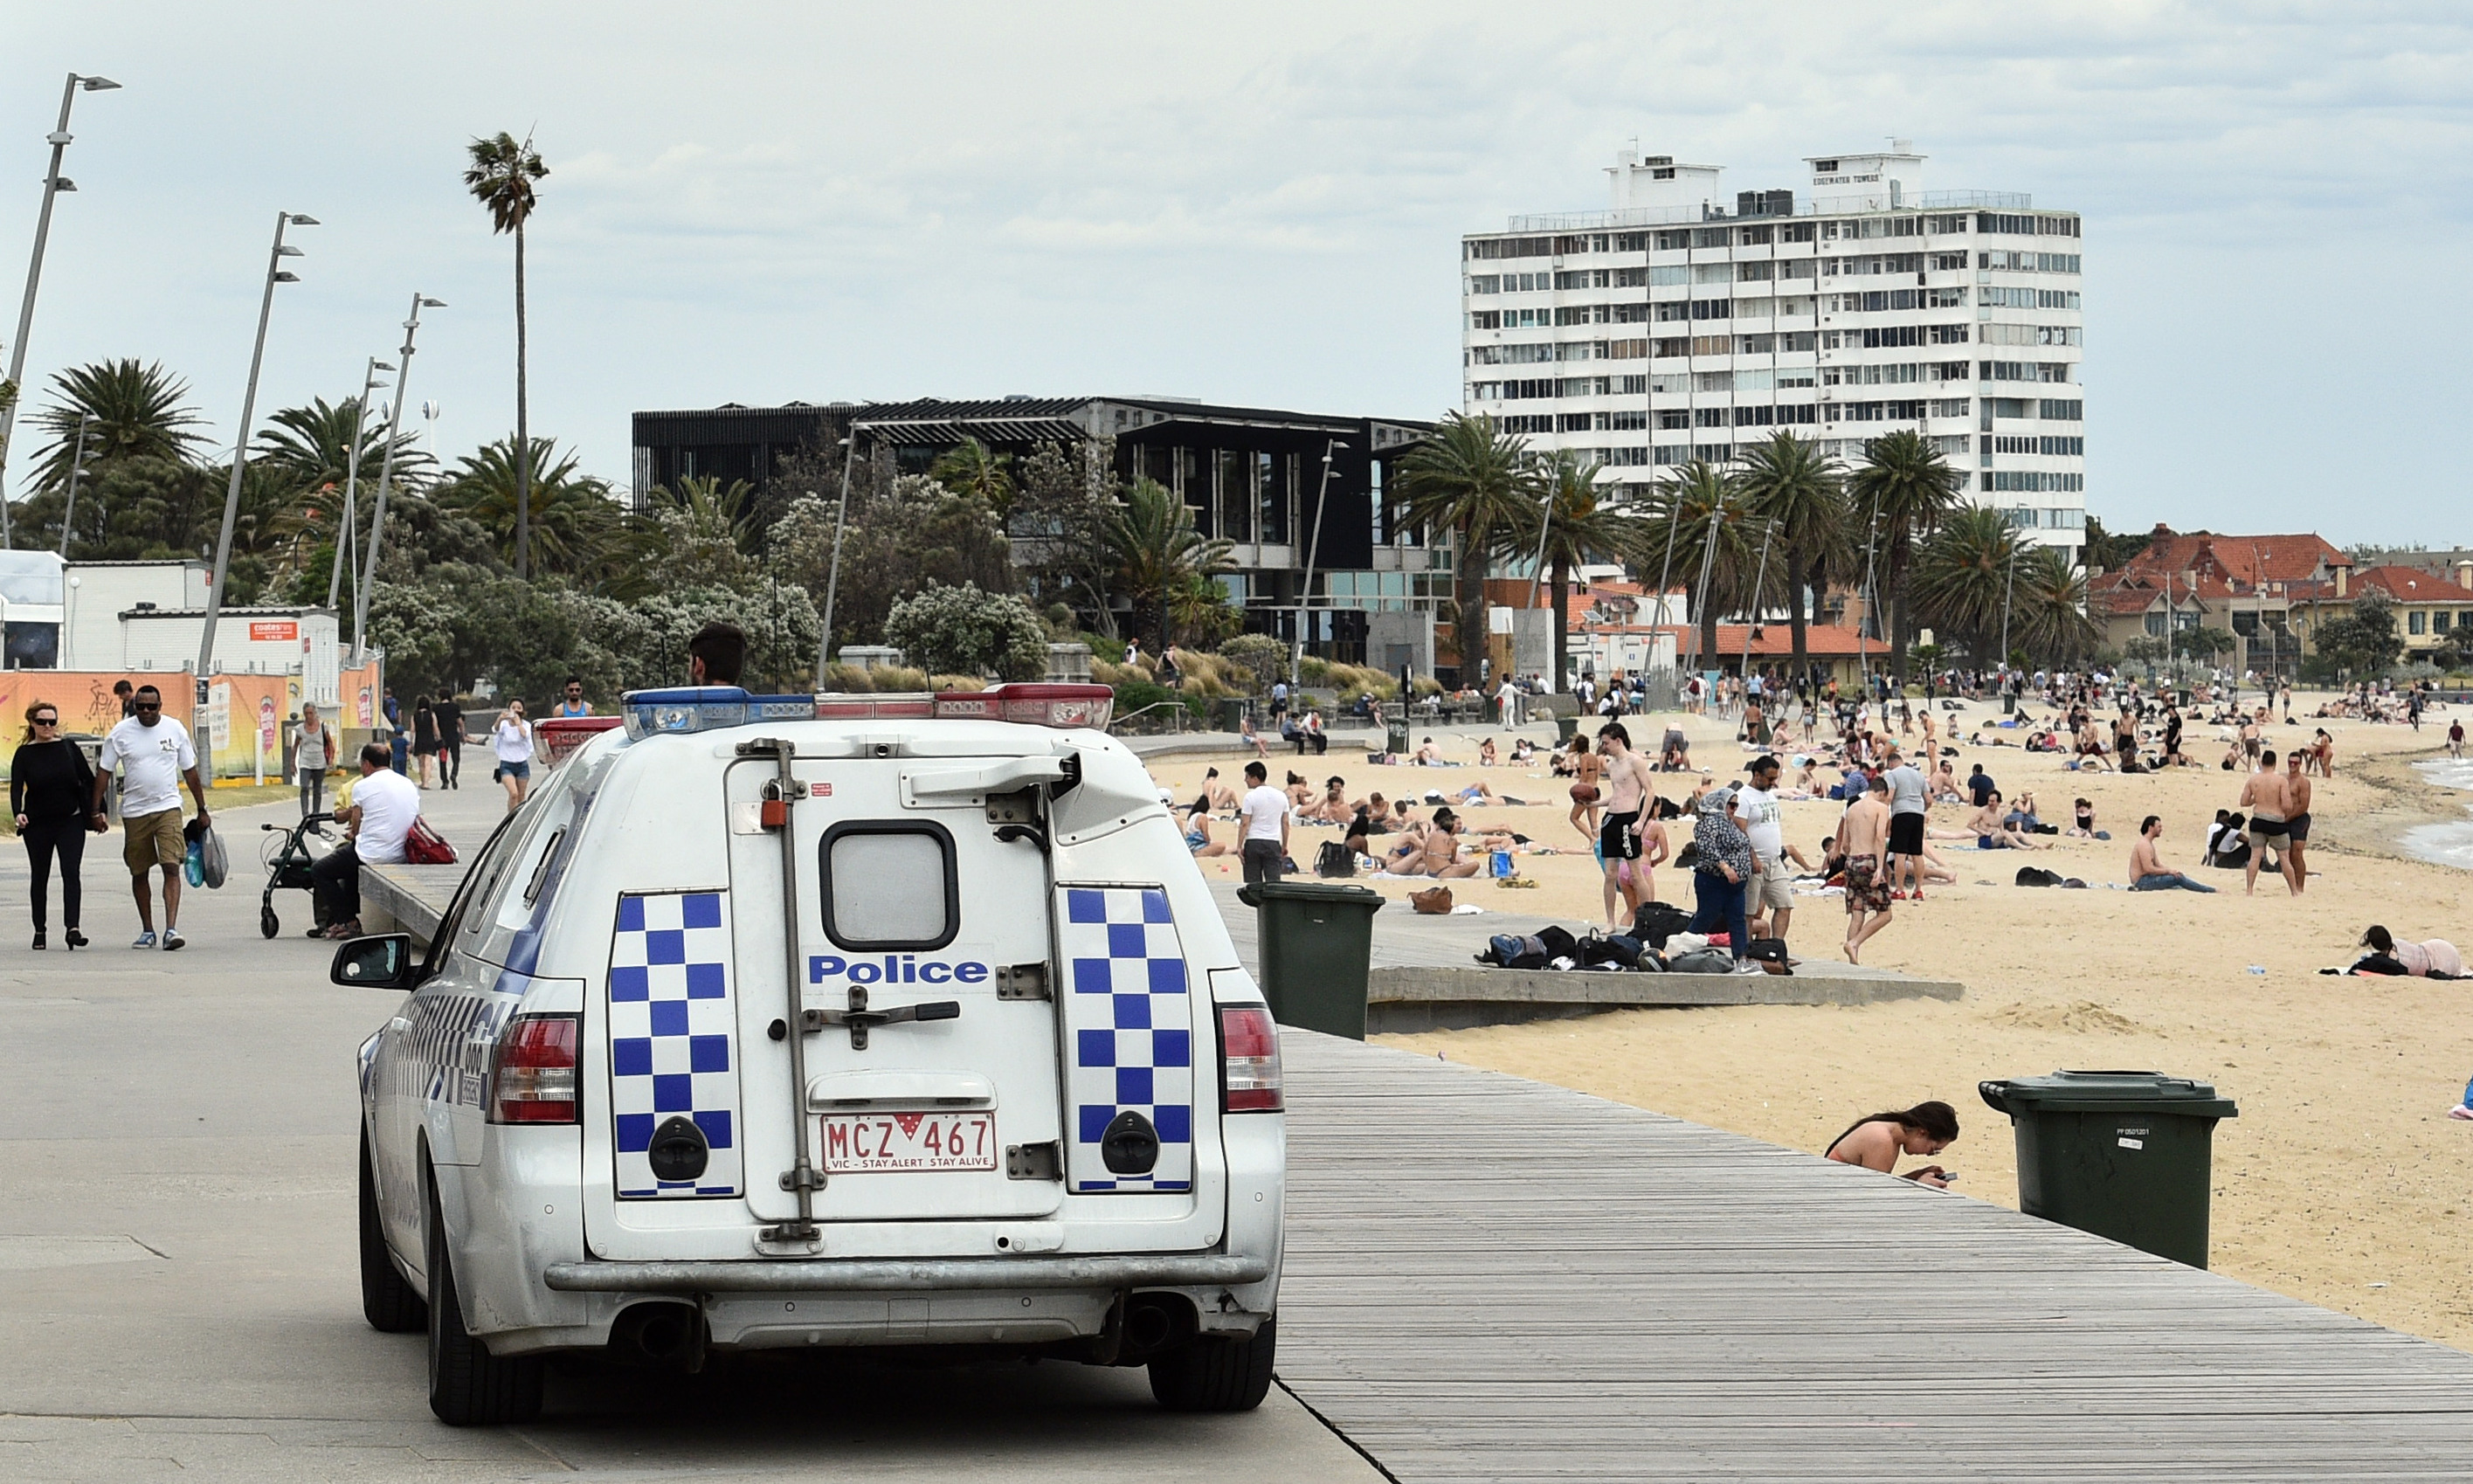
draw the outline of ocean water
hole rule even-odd
[[[2411,855],[2436,863],[2473,871],[2473,816],[2462,822],[2420,826],[2407,831],[2400,842]],[[2414,763],[2415,770],[2435,784],[2467,793],[2467,810],[2473,810],[2473,759],[2441,758]]]

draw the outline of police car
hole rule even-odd
[[[1147,1368],[1155,1396],[1173,1410],[1245,1410],[1259,1404],[1270,1380],[1283,1238],[1284,1116],[1277,1033],[1178,831],[1140,762],[1104,732],[1112,693],[1090,685],[1008,684],[974,693],[773,698],[710,687],[630,694],[622,720],[550,775],[475,857],[424,954],[403,934],[356,939],[337,949],[334,982],[410,993],[361,1051],[360,1263],[366,1317],[380,1331],[428,1330],[430,1405],[452,1424],[519,1421],[539,1411],[545,1355],[587,1351],[695,1370],[712,1350],[953,1347]]]

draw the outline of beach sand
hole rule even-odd
[[[2435,821],[2462,822],[2467,795],[2430,783],[2410,763],[2443,752],[2446,714],[2422,729],[2334,721],[2338,777],[2315,781],[2312,879],[2300,899],[2263,873],[2256,897],[2244,897],[2242,874],[2197,867],[2206,824],[2238,800],[2243,774],[2219,771],[2215,728],[2191,726],[2184,749],[2208,766],[2153,776],[2075,775],[2055,755],[1960,745],[1959,777],[1980,759],[2010,799],[2031,788],[2044,820],[2067,826],[2074,797],[2090,798],[2110,843],[2056,839],[2056,849],[2024,854],[1936,843],[1960,878],[1909,904],[1863,950],[1866,963],[1963,982],[1961,1002],[1625,1012],[1579,1019],[1379,1039],[1382,1043],[1515,1073],[1816,1153],[1856,1117],[1937,1097],[1957,1108],[1964,1136],[1936,1161],[1961,1173],[1954,1194],[2016,1206],[2015,1167],[2008,1120],[1981,1102],[1979,1081],[2073,1068],[2143,1068],[2212,1082],[2241,1107],[2217,1132],[2211,1267],[2244,1281],[2461,1348],[2473,1349],[2473,1269],[2452,1244],[2473,1225],[2472,1124],[2444,1116],[2473,1076],[2473,982],[2321,977],[2317,969],[2350,964],[2365,925],[2473,946],[2473,873],[2404,857],[2403,831]],[[1566,817],[1565,784],[1541,767],[1381,768],[1336,747],[1323,759],[1272,751],[1272,778],[1343,776],[1352,797],[1489,780],[1497,791],[1548,803],[1462,811],[1579,853],[1520,857],[1538,890],[1504,891],[1486,879],[1454,883],[1457,897],[1492,910],[1553,915],[1577,928],[1602,920],[1597,869]],[[2221,888],[2217,895],[2120,892],[2140,818],[2163,816],[2165,863]],[[1836,898],[1800,898],[1788,939],[1799,957],[1836,958],[1845,921]],[[1728,779],[1747,757],[1726,723],[1688,722],[1694,759]],[[1841,805],[1816,801],[1786,804],[1789,839],[1814,858]],[[1152,771],[1187,801],[1209,764],[1241,788],[1240,758],[1162,760]],[[2029,862],[2088,880],[2092,890],[2018,888],[2013,874]],[[1472,758],[1484,728],[1429,729],[1453,757]],[[1688,872],[1659,872],[1659,897],[1690,909]],[[1293,854],[1302,863],[1337,829],[1298,827]],[[2277,723],[2267,745],[2279,750],[2316,726]],[[1626,730],[1652,743],[1666,718],[1634,718]],[[1965,810],[1935,805],[1932,826],[1956,828]],[[1395,898],[1418,882],[1366,881]],[[1663,791],[1682,799],[1691,780],[1667,774]],[[1987,722],[1999,709],[1977,703],[1960,719]],[[1233,859],[1203,860],[1206,873],[1236,872]],[[2295,695],[2296,722],[2323,698]]]

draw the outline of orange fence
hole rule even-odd
[[[210,678],[207,721],[200,751],[211,752],[213,774],[219,778],[281,778],[283,768],[282,728],[299,715],[302,682],[299,675],[216,674]],[[123,718],[113,686],[118,682],[156,686],[163,693],[167,713],[194,727],[194,677],[187,671],[0,670],[0,723],[13,738],[23,734],[23,710],[37,701],[60,707],[64,731],[103,734]],[[339,730],[378,726],[382,680],[380,663],[374,659],[357,669],[344,671],[339,679],[340,713],[326,719]]]

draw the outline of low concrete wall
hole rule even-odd
[[[1571,1017],[1617,1010],[1739,1005],[1858,1005],[1918,997],[1956,1001],[1963,996],[1963,986],[1954,982],[1911,978],[1847,966],[1814,964],[1789,974],[1738,975],[1505,969],[1480,967],[1377,967],[1368,977],[1368,1033],[1402,1033]]]

